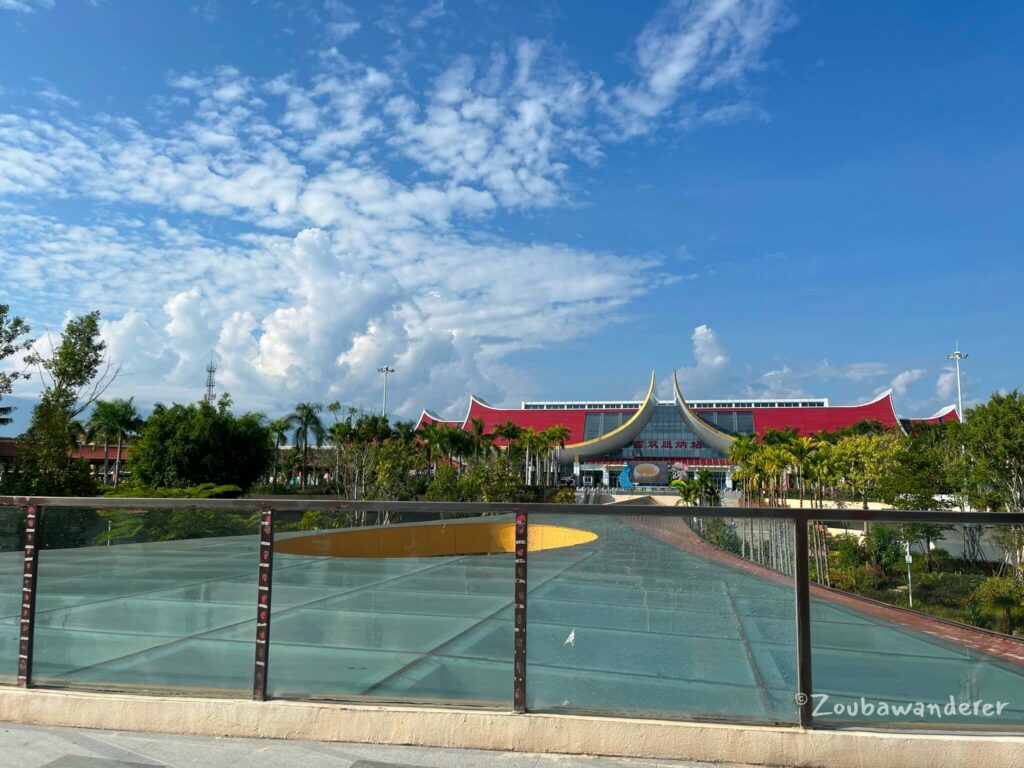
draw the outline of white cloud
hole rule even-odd
[[[35,81],[43,87],[37,93],[38,96],[55,107],[62,106],[78,107],[81,104],[76,100],[64,94],[51,82],[42,78],[36,78]]]
[[[636,39],[635,60],[639,81],[615,87],[608,107],[626,136],[649,131],[653,119],[675,106],[685,93],[695,96],[704,95],[722,86],[731,86],[744,93],[747,74],[764,67],[762,56],[775,35],[793,23],[780,0],[675,0],[662,9]],[[726,105],[705,111],[706,122],[719,122],[738,118],[740,108],[751,113],[751,106]]]
[[[598,144],[584,124],[601,83],[596,78],[581,73],[541,43],[521,39],[515,47],[515,67],[506,73],[502,58],[493,59],[489,70],[480,77],[473,61],[466,56],[458,57],[436,80],[425,109],[406,97],[393,98],[387,106],[398,132],[391,142],[430,172],[456,182],[482,185],[506,207],[549,206],[562,202],[569,159],[595,162],[602,156]]]
[[[956,394],[956,375],[955,370],[949,368],[942,371],[938,376],[936,382],[936,396],[945,402],[955,398]]]
[[[0,0],[0,11],[11,11],[29,13],[39,10],[44,10],[52,8],[54,4],[54,0]]]
[[[833,379],[842,379],[856,382],[888,376],[894,368],[891,364],[878,361],[872,361],[856,362],[838,366],[834,366],[824,359],[820,364],[807,374],[826,380]]]
[[[126,366],[124,392],[199,393],[211,350],[219,362],[218,378],[241,402],[285,403],[304,398],[358,399],[377,389],[376,366],[394,363],[394,408],[411,416],[428,400],[443,405],[461,401],[468,389],[499,402],[507,396],[507,355],[596,332],[619,319],[620,310],[652,287],[680,278],[662,273],[656,260],[540,242],[518,242],[488,233],[488,216],[499,210],[526,210],[576,202],[572,170],[602,160],[600,120],[610,100],[600,77],[581,70],[550,44],[521,40],[482,59],[454,56],[421,94],[403,76],[349,60],[335,50],[307,80],[289,72],[259,80],[231,66],[173,75],[156,99],[160,120],[153,125],[117,115],[69,118],[53,112],[0,115],[0,259],[13,296],[50,321],[67,308],[103,310],[105,338]],[[708,326],[693,331],[695,365],[684,373],[702,385],[732,384],[728,353]],[[37,205],[54,198],[74,199],[81,213],[64,221],[38,212]],[[714,49],[703,76],[709,86],[741,76],[727,75],[729,57]],[[435,1],[413,19],[431,20],[451,12]],[[195,6],[196,15],[215,16],[215,2]],[[52,103],[71,101],[52,85]],[[727,50],[738,46],[736,32],[725,35]],[[726,120],[726,107],[706,122]],[[643,83],[661,82],[650,70]]]
[[[203,0],[205,1],[190,7],[190,12],[206,21],[211,23],[218,20],[220,11],[218,3],[214,0]]]
[[[678,376],[683,393],[687,397],[702,397],[710,395],[714,392],[721,393],[722,388],[728,384],[730,356],[714,331],[705,323],[694,328],[691,335],[692,353],[696,365],[679,368]]]
[[[925,376],[926,372],[924,369],[913,369],[903,371],[896,375],[889,384],[889,388],[893,390],[894,395],[901,396],[905,394],[909,385]]]
[[[340,41],[350,37],[360,30],[362,25],[356,21],[349,21],[345,22],[331,22],[326,25],[327,34],[331,39]]]
[[[412,17],[409,22],[409,26],[414,29],[421,29],[428,25],[430,22],[443,17],[451,12],[445,10],[445,0],[429,0],[424,8]]]

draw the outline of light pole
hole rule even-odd
[[[912,581],[911,568],[913,560],[910,550],[910,544],[909,540],[906,544],[906,550],[905,561],[907,565],[908,583],[908,589],[909,607],[913,609]]]
[[[955,351],[947,356],[947,359],[955,360],[957,385],[958,405],[958,415],[962,423],[965,419],[962,402],[961,380],[960,361],[968,359],[968,354],[960,352],[957,342]]]
[[[382,416],[386,416],[387,388],[388,375],[395,372],[395,370],[387,365],[384,365],[376,370],[384,376],[383,398],[382,403]]]

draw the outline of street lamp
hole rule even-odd
[[[386,416],[387,388],[387,382],[389,374],[395,373],[395,370],[387,365],[384,365],[376,370],[384,376],[384,382],[382,406],[382,416]]]
[[[947,356],[947,359],[955,360],[957,384],[958,406],[958,415],[961,421],[965,421],[962,400],[961,382],[960,361],[968,359],[968,354],[961,352],[958,347],[958,342],[955,351]]]

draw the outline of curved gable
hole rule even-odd
[[[694,414],[687,403],[681,391],[677,372],[673,372],[673,377],[675,401],[686,426],[706,444],[723,454],[728,455],[729,449],[734,442],[735,438],[709,424]]]
[[[648,423],[657,405],[657,400],[654,395],[655,381],[655,372],[652,371],[648,392],[640,407],[627,421],[618,427],[596,438],[590,440],[568,444],[563,449],[566,455],[570,455],[574,458],[585,459],[601,456],[621,448],[632,442]]]

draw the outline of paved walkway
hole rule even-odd
[[[1024,641],[1018,638],[983,630],[894,606],[846,592],[812,583],[810,587],[812,595],[920,632],[1018,664],[1024,664]],[[683,519],[660,516],[625,516],[620,519],[626,524],[682,551],[788,586],[792,586],[792,578],[712,546],[695,534]]]
[[[7,768],[247,768],[308,768],[312,765],[351,768],[729,768],[724,765],[689,762],[546,755],[359,744],[217,738],[32,726],[0,723],[0,766]]]

